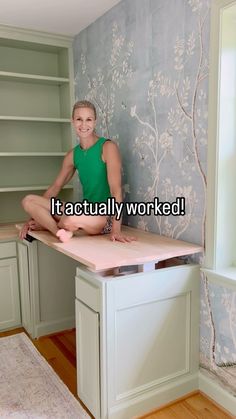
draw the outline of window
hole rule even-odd
[[[206,253],[206,268],[228,272],[236,280],[236,1],[224,0],[219,0],[212,3],[212,19],[210,51],[210,85],[209,108],[209,132],[208,155],[208,183],[207,208]]]

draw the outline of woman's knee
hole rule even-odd
[[[33,201],[34,203],[35,199],[35,198],[37,195],[30,194],[28,195],[27,195],[23,198],[21,203],[22,203],[23,208],[27,211],[30,207]]]

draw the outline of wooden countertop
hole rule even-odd
[[[13,224],[0,224],[0,240],[4,240],[17,239],[19,234],[19,231],[16,226],[15,223]]]
[[[123,226],[122,231],[127,234],[137,237],[138,240],[130,243],[113,242],[109,240],[109,235],[87,236],[81,231],[66,243],[61,243],[50,233],[46,231],[31,231],[30,235],[49,246],[67,255],[85,265],[94,271],[98,271],[118,267],[143,264],[149,262],[156,262],[179,256],[189,255],[203,251],[202,247],[198,245],[162,236],[125,226]]]

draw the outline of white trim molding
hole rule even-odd
[[[204,393],[210,398],[214,400],[219,406],[221,406],[233,415],[236,415],[236,397],[223,388],[217,381],[213,380],[206,374],[200,371],[199,374],[199,390]]]
[[[51,33],[46,32],[42,31],[38,31],[17,27],[12,26],[8,25],[0,24],[0,34],[2,38],[11,39],[19,41],[29,41],[34,42],[40,44],[56,45],[62,47],[67,47],[72,46],[73,38],[72,36],[69,36]]]
[[[216,265],[217,223],[218,182],[219,143],[219,115],[220,105],[219,101],[220,87],[220,67],[221,49],[222,27],[222,15],[225,10],[232,5],[236,4],[236,0],[213,0],[211,6],[211,29],[210,38],[209,77],[209,104],[208,127],[208,137],[207,186],[207,200],[206,223],[206,247],[205,268],[215,269]]]

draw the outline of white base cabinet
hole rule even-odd
[[[46,244],[35,240],[31,243],[26,241],[18,242],[19,288],[15,242],[0,242],[0,329],[4,330],[21,325],[20,304],[21,299],[22,324],[33,338],[71,328],[75,325],[75,313],[76,321],[77,377],[78,395],[96,419],[129,419],[149,411],[198,389],[199,351],[199,266],[189,264],[162,268],[151,271],[135,273],[129,272],[113,275],[92,272],[75,260],[51,248]],[[76,270],[76,278],[74,284],[74,274]],[[73,303],[76,293],[76,304]]]
[[[22,242],[18,242],[18,265],[19,269],[20,289],[21,310],[22,320],[22,325],[29,334],[32,335],[33,321],[31,314],[32,309],[30,299],[31,299],[30,292],[30,286],[29,263],[29,257],[28,246]]]
[[[77,361],[78,395],[97,419],[127,419],[139,415],[177,398],[198,388],[199,348],[199,267],[195,265],[183,265],[149,272],[127,275],[120,277],[102,277],[83,268],[77,268],[76,287],[76,297]]]
[[[73,328],[75,327],[75,314],[74,299],[75,291],[74,278],[77,262],[66,256],[35,240],[31,243],[25,240],[18,243],[19,270],[20,278],[20,290],[22,306],[22,325],[33,338]]]
[[[74,305],[75,289],[74,278],[76,267],[78,263],[72,259],[54,250],[37,241],[29,242],[25,240],[24,241],[0,242],[0,330],[7,330],[16,327],[23,326],[32,338],[73,328],[75,327],[75,309]]]
[[[4,330],[13,328],[21,325],[20,300],[19,292],[18,273],[17,269],[16,248],[16,242],[4,242],[0,244],[0,330]]]
[[[78,300],[76,302],[76,317],[78,321],[79,327],[76,331],[77,362],[78,375],[80,379],[78,382],[78,393],[87,407],[88,405],[93,416],[98,417],[100,416],[100,365],[99,358],[100,360],[99,329],[99,314],[94,311]]]

